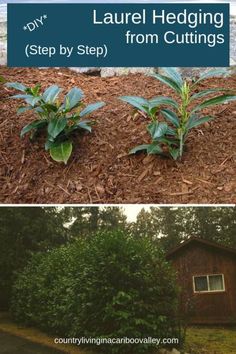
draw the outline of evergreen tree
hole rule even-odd
[[[127,218],[122,207],[101,207],[99,217],[100,217],[99,224],[99,229],[111,231],[115,229],[121,229],[125,230],[127,227]]]
[[[131,233],[136,236],[143,237],[147,237],[148,236],[159,241],[162,247],[167,251],[176,246],[182,241],[186,240],[190,237],[195,236],[207,240],[220,243],[221,244],[232,247],[236,247],[236,207],[155,207],[151,207],[149,211],[142,210],[139,214],[136,222],[131,228]]]
[[[130,225],[130,230],[132,234],[136,237],[142,238],[145,237],[152,239],[156,238],[157,237],[159,233],[159,229],[156,229],[155,225],[153,225],[153,219],[151,214],[150,211],[146,210],[143,207],[139,213],[138,213],[136,221]]]
[[[72,208],[71,207],[72,223],[70,227],[70,231],[71,235],[75,238],[83,236],[91,236],[96,232],[100,230],[126,229],[127,225],[126,217],[122,208],[118,207],[76,207]]]
[[[1,247],[0,266],[0,308],[6,308],[9,302],[11,287],[15,271],[23,268],[32,254],[33,252],[46,251],[64,243],[67,241],[67,233],[64,227],[65,218],[60,209],[52,207],[45,208],[35,207],[0,207],[0,243]]]
[[[207,240],[220,243],[227,246],[236,247],[236,207],[194,207],[189,210],[187,216],[188,221],[186,227],[186,233]]]

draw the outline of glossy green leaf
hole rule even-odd
[[[208,122],[214,119],[215,118],[210,116],[198,117],[197,115],[193,114],[190,118],[187,125],[187,129],[189,130],[204,123]]]
[[[23,107],[19,107],[17,111],[17,115],[19,115],[27,111],[32,109],[32,106],[21,106]]]
[[[139,110],[144,111],[142,112],[148,113],[149,101],[143,98],[144,97],[132,96],[123,96],[119,99],[123,101],[127,103],[128,103],[133,106]]]
[[[65,128],[67,124],[67,120],[64,116],[64,118],[60,118],[54,117],[56,118],[51,119],[48,125],[48,133],[51,137],[55,139]]]
[[[236,95],[229,95],[225,94],[227,95],[222,95],[212,98],[201,103],[194,108],[192,112],[198,111],[208,107],[211,106],[212,106],[225,103],[226,102],[228,102],[236,100]]]
[[[147,149],[147,153],[150,154],[159,154],[163,153],[163,152],[162,148],[158,145],[154,143],[153,144],[149,144],[148,148]]]
[[[171,132],[171,135],[167,129],[167,132],[165,136],[158,139],[158,143],[168,144],[167,145],[169,146],[178,145],[179,141],[176,137],[176,132],[174,131]]]
[[[192,95],[190,98],[190,102],[196,99],[198,99],[206,96],[216,92],[220,92],[229,91],[229,89],[219,88],[216,88],[212,89],[204,90],[202,91]]]
[[[176,134],[176,133],[175,129],[172,128],[168,126],[166,133],[166,135],[170,135],[175,136]]]
[[[50,112],[48,113],[52,112],[56,113],[58,111],[58,107],[54,104],[45,103],[47,104],[43,104],[42,107],[48,111],[46,112]]]
[[[49,140],[53,138],[49,137],[46,141],[44,146],[46,151],[47,151],[51,148],[58,145],[59,144],[54,142],[56,141],[52,140]]]
[[[200,75],[199,79],[196,80],[194,84],[195,85],[204,80],[212,77],[216,77],[223,76],[227,75],[228,71],[229,70],[225,69],[221,68],[223,69],[213,69]]]
[[[18,99],[25,99],[25,100],[29,98],[32,98],[34,96],[27,94],[16,94],[18,95],[14,95],[9,98]]]
[[[176,127],[178,128],[180,125],[178,117],[176,113],[167,109],[163,109],[162,108],[161,113],[164,117],[164,118],[170,122]]]
[[[90,125],[90,124],[94,123],[88,120],[85,121],[82,121],[77,123],[75,126],[76,128],[80,128],[86,130],[90,132],[92,131],[92,129]]]
[[[179,94],[181,94],[181,87],[174,81],[170,78],[159,74],[152,74],[154,75],[150,75],[155,78],[161,82],[165,84],[171,88],[176,92]]]
[[[31,87],[31,91],[34,96],[38,96],[41,88],[41,86],[42,85],[38,84],[32,88]],[[27,90],[28,92],[28,89]]]
[[[172,67],[163,67],[162,69],[167,75],[169,77],[175,82],[177,83],[180,88],[183,84],[183,79],[180,73],[176,68]]]
[[[65,97],[64,102],[64,106],[69,112],[72,108],[77,107],[83,97],[83,91],[80,89],[76,87],[75,87],[71,89]]]
[[[180,155],[180,152],[178,148],[169,148],[169,152],[173,159],[176,160],[177,160]]]
[[[149,113],[151,117],[155,117],[159,108],[158,106],[154,106],[156,107],[149,108]]]
[[[173,99],[168,97],[162,96],[157,96],[150,100],[149,101],[149,107],[152,108],[156,106],[165,105],[169,105],[177,109],[178,109],[178,103]]]
[[[25,91],[27,88],[26,86],[20,83],[16,82],[12,82],[10,83],[6,83],[5,85],[6,87],[15,89],[20,91],[25,92]]]
[[[40,108],[39,106],[35,108],[34,107],[34,111],[39,114],[43,113],[44,111],[41,106]]]
[[[167,131],[168,127],[167,123],[161,122],[160,123],[156,122],[153,122],[148,125],[147,129],[151,136],[153,140],[155,140],[165,135]]]
[[[98,103],[89,104],[86,108],[81,111],[79,115],[80,117],[84,117],[84,116],[89,114],[98,109],[104,106],[106,104],[103,102],[96,102]]]
[[[33,122],[28,124],[29,125],[24,126],[22,130],[21,129],[20,137],[22,138],[24,135],[32,130],[35,130],[43,128],[47,124],[46,120],[37,120]]]
[[[18,99],[24,99],[26,103],[32,106],[33,107],[40,101],[40,97],[34,97],[33,95],[25,94],[19,94],[17,95],[12,96],[9,98]]]
[[[134,154],[141,151],[144,151],[145,150],[146,152],[150,144],[142,144],[144,145],[139,145],[129,151],[129,154]]]
[[[59,144],[50,148],[50,154],[53,160],[57,162],[64,162],[64,164],[67,164],[72,152],[72,144],[70,141],[66,141]]]
[[[61,90],[57,85],[53,85],[49,87],[45,90],[45,91],[42,96],[44,101],[48,103],[54,103],[54,102],[58,96]]]

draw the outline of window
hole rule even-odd
[[[207,276],[200,276],[198,277],[194,277],[195,286],[195,290],[196,292],[201,291],[208,291],[208,285]]]
[[[223,274],[217,274],[215,275],[194,276],[193,278],[193,282],[194,292],[212,292],[225,291],[224,277]]]

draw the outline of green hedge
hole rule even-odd
[[[163,252],[146,239],[136,239],[119,232],[98,234],[85,241],[78,241],[71,245],[46,253],[36,255],[25,269],[18,277],[14,286],[11,310],[13,315],[17,321],[36,326],[48,332],[67,337],[140,337],[181,337],[176,317],[178,292],[172,270],[166,261]],[[145,353],[152,349],[147,345],[106,345],[105,353]],[[104,350],[102,346],[97,348]]]

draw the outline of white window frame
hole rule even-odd
[[[194,293],[200,294],[203,293],[212,293],[225,292],[225,285],[224,274],[218,273],[216,274],[209,274],[195,275],[192,277],[193,283],[193,287]],[[222,278],[223,289],[221,290],[210,290],[209,276],[210,277],[212,276],[221,276]],[[199,291],[195,289],[195,278],[199,278],[197,277],[205,277],[207,278],[207,282],[208,290]]]

